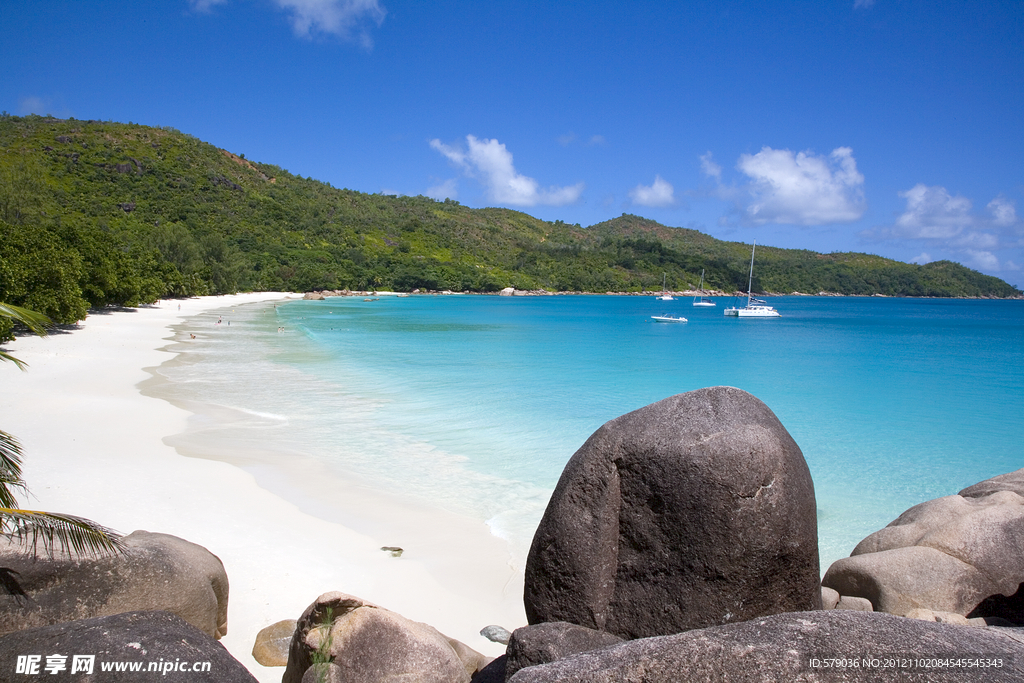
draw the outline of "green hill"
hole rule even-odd
[[[361,289],[495,291],[505,287],[594,292],[660,289],[663,272],[672,290],[694,286],[703,268],[709,289],[745,289],[750,246],[626,215],[588,228],[536,219],[522,212],[499,208],[471,209],[449,200],[440,202],[424,197],[373,195],[342,189],[235,155],[173,129],[130,124],[0,115],[0,300],[37,309],[64,323],[82,319],[88,306],[139,303],[165,297],[257,290]],[[920,267],[864,254],[828,254],[759,247],[756,290],[928,296],[1020,296],[1020,292],[1003,281],[946,261]]]

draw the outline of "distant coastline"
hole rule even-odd
[[[352,297],[405,296],[415,295],[428,296],[467,295],[500,296],[503,292],[485,291],[417,290],[410,292],[403,292],[368,290],[312,290],[302,293],[305,300],[315,300],[333,297]],[[787,296],[814,297],[890,298],[936,299],[994,300],[1024,300],[1024,293],[1012,296],[981,295],[977,296],[923,296],[875,294],[849,294],[821,291],[815,294],[796,291],[787,293],[777,292],[755,292],[754,295],[764,297],[783,297]],[[510,296],[650,296],[661,296],[661,291],[609,291],[601,292],[579,291],[549,291],[544,289],[528,290],[515,290]],[[678,298],[691,298],[697,296],[705,296],[715,298],[731,298],[748,295],[745,291],[724,292],[719,290],[684,290],[678,291],[666,290],[668,294]]]
[[[524,292],[641,294],[666,289],[685,297],[700,287],[710,292],[786,292],[955,298],[1020,298],[1024,292],[1002,280],[946,259],[918,265],[866,253],[813,251],[758,245],[753,283],[749,281],[751,252],[748,244],[718,239],[694,229],[668,226],[628,213],[588,226],[543,220],[509,208],[471,208],[451,199],[361,193],[292,174],[278,166],[246,159],[174,129],[119,123],[3,114],[0,123],[0,176],[14,178],[17,202],[0,214],[0,259],[10,274],[0,288],[0,301],[42,312],[59,324],[75,324],[91,309],[138,305],[162,299],[247,292],[323,290],[498,293],[508,287]],[[11,334],[0,320],[0,342]]]

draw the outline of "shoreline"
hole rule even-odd
[[[125,533],[138,529],[172,534],[205,547],[222,559],[230,581],[228,633],[220,642],[261,681],[279,681],[284,669],[261,667],[250,655],[257,631],[279,620],[296,618],[318,595],[335,589],[350,593],[432,626],[491,657],[505,650],[477,633],[486,625],[499,624],[511,630],[526,623],[522,599],[522,571],[511,568],[506,543],[491,534],[486,523],[435,509],[344,479],[311,458],[290,458],[286,463],[257,453],[247,461],[172,445],[189,430],[190,410],[159,396],[159,366],[180,356],[179,342],[189,340],[181,325],[188,318],[240,305],[302,297],[283,293],[259,293],[163,301],[140,309],[94,312],[76,329],[44,338],[22,337],[4,347],[30,365],[25,373],[8,367],[1,428],[20,439],[24,453],[24,475],[31,492],[27,507],[81,515]],[[406,549],[399,559],[380,549],[393,544]]]
[[[405,292],[378,290],[313,290],[297,296],[301,299],[318,300],[335,297],[422,296],[456,296],[460,295],[534,297],[539,296],[612,296],[659,297],[663,293],[659,291],[616,291],[597,292],[575,291],[557,291],[538,289],[536,290],[516,290],[511,294],[503,294],[499,291],[469,291],[433,290]],[[752,292],[751,296],[770,297],[871,298],[912,299],[966,300],[975,301],[1009,301],[1024,300],[1024,295],[1003,297],[995,296],[921,296],[875,294],[846,294],[835,292],[808,293],[795,291],[790,293],[776,292]],[[666,290],[665,293],[681,299],[702,296],[713,298],[729,298],[746,297],[748,293],[744,291],[737,291],[730,293],[719,290]]]

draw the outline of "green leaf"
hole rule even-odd
[[[86,519],[70,515],[2,507],[0,511],[0,531],[16,544],[36,555],[40,548],[51,558],[58,552],[71,556],[91,555],[96,556],[110,553],[127,554],[127,549],[120,534],[108,528]]]
[[[15,507],[17,503],[11,488],[16,488],[25,491],[26,487],[21,475],[21,452],[20,445],[14,437],[0,430],[0,506],[7,507]]]

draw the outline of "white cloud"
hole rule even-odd
[[[210,11],[212,7],[220,4],[224,4],[228,0],[188,0],[189,4],[194,11],[205,13]]]
[[[378,26],[383,22],[386,12],[377,0],[274,0],[275,4],[291,12],[291,22],[296,36],[306,37],[319,32],[333,34],[347,39],[353,37],[354,31],[358,34],[356,38],[367,48],[372,47],[372,41],[365,29],[355,29],[364,18],[374,21]]]
[[[293,31],[299,37],[310,37],[316,34],[332,34],[347,40],[356,40],[368,49],[372,48],[373,42],[362,22],[367,19],[379,25],[383,22],[386,11],[378,0],[271,0],[275,5],[289,13]],[[229,0],[187,0],[194,11],[207,13],[216,5],[224,4]]]
[[[700,157],[701,165],[701,170],[704,175],[714,178],[720,181],[722,170],[721,166],[714,162],[712,152],[710,151]]]
[[[432,148],[440,152],[452,162],[456,165],[464,168],[468,166],[465,153],[453,147],[444,144],[438,139],[432,139],[429,143]]]
[[[987,206],[993,217],[993,223],[998,226],[1008,226],[1017,222],[1017,217],[1014,204],[1003,197],[999,196],[989,202]]]
[[[951,194],[945,187],[920,184],[897,194],[906,201],[906,206],[893,225],[862,232],[862,236],[868,239],[899,240],[926,245],[928,250],[910,261],[914,263],[926,263],[934,260],[928,252],[940,251],[938,258],[949,258],[986,273],[997,274],[1018,269],[1014,261],[1019,259],[1024,240],[1015,241],[1016,232],[1024,227],[1016,214],[1013,202],[1000,195],[986,204],[987,214],[973,211],[973,203],[969,198]]]
[[[808,152],[793,153],[789,150],[779,150],[765,147],[756,155],[742,154],[736,167],[752,179],[750,191],[753,198],[745,211],[745,218],[755,224],[777,223],[807,226],[856,221],[861,218],[866,209],[863,189],[864,177],[857,170],[852,151],[849,147],[836,148],[827,158]]]
[[[606,140],[604,136],[599,134],[595,134],[589,139],[588,144],[592,146],[597,146],[606,144]]]
[[[910,263],[914,263],[919,265],[923,265],[932,261],[933,259],[930,254],[926,252],[922,252],[921,254],[909,260]]]
[[[52,100],[36,96],[25,96],[19,98],[17,104],[17,113],[20,115],[27,115],[34,114],[42,116],[53,116],[59,118],[67,118],[73,115],[73,112],[66,107],[60,104],[55,104]]]
[[[512,155],[502,143],[495,139],[478,139],[472,135],[466,135],[468,151],[446,145],[436,138],[428,144],[469,175],[479,179],[485,188],[489,199],[499,203],[520,206],[548,205],[560,206],[576,203],[585,187],[582,182],[572,186],[541,188],[536,180],[518,173],[514,168]]]
[[[971,232],[958,236],[952,243],[958,246],[966,248],[985,249],[989,249],[996,248],[999,244],[999,240],[997,236],[990,233],[971,231]]]
[[[918,184],[909,190],[899,193],[899,196],[906,199],[906,208],[896,221],[895,232],[901,237],[935,239],[947,239],[955,237],[973,224],[974,220],[970,213],[972,205],[970,200],[961,196],[952,197],[944,187],[935,186],[929,187],[922,184]]]
[[[965,251],[969,257],[964,264],[981,271],[998,272],[1001,270],[998,258],[990,251],[969,249]]]
[[[431,187],[426,191],[426,196],[430,197],[437,200],[441,200],[448,198],[455,200],[458,198],[458,181],[454,178],[446,180],[439,184]]]
[[[639,185],[629,192],[629,196],[633,204],[643,206],[661,208],[672,206],[675,202],[673,186],[658,175],[656,175],[654,182],[651,186]]]
[[[18,102],[19,113],[22,115],[27,115],[31,114],[44,115],[48,113],[46,110],[48,106],[41,98],[33,96],[21,97]]]

